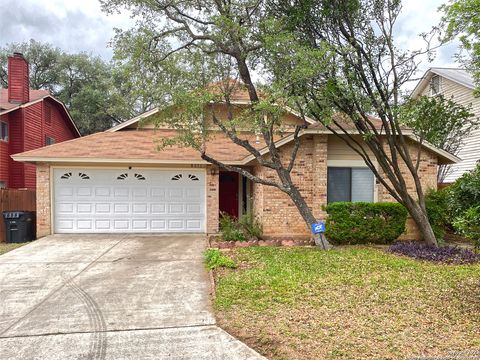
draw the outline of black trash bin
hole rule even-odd
[[[31,241],[35,240],[35,213],[30,211],[3,211],[3,216],[5,224],[6,236],[6,243],[19,243]]]

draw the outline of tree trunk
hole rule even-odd
[[[405,205],[409,211],[409,212],[416,224],[423,237],[424,241],[428,244],[438,246],[438,243],[433,231],[432,227],[425,212],[420,205],[416,202],[411,202],[413,203]]]
[[[297,188],[292,184],[289,191],[285,193],[287,193],[294,203],[305,222],[308,226],[310,228],[312,224],[316,224],[317,220],[314,216],[310,208],[306,203],[304,199]],[[321,245],[320,245],[323,250],[327,250],[333,247],[323,235],[319,240],[320,240]]]

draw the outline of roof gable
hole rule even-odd
[[[46,90],[34,90],[30,89],[30,101],[26,103],[20,104],[12,103],[8,102],[8,89],[0,89],[0,115],[6,114],[21,108],[24,108],[35,104],[46,99],[48,99],[57,104],[68,120],[68,124],[76,135],[81,136],[79,131],[65,105],[60,101],[54,97]]]
[[[457,68],[444,68],[434,67],[427,70],[415,87],[411,94],[411,97],[415,97],[419,96],[429,83],[433,75],[438,75],[472,90],[475,88],[472,75],[465,69]]]

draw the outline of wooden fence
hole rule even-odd
[[[13,211],[17,210],[26,211],[36,211],[36,194],[35,190],[13,189],[0,189],[0,242],[5,242],[5,226],[3,218],[3,211]]]

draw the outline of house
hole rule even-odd
[[[471,107],[471,111],[480,122],[480,97],[475,97],[473,93],[475,87],[473,81],[472,75],[464,69],[454,68],[431,68],[426,72],[413,91],[411,96],[414,98],[420,96],[436,96],[441,95],[457,103],[466,107]],[[465,140],[457,155],[461,160],[460,162],[451,166],[443,182],[446,183],[452,183],[463,174],[475,168],[476,163],[480,161],[480,127],[471,133]]]
[[[254,183],[235,172],[225,171],[204,161],[196,150],[175,145],[158,150],[156,141],[175,136],[175,129],[154,127],[153,120],[162,113],[160,109],[154,109],[103,132],[15,155],[14,160],[37,165],[37,236],[44,236],[52,233],[179,232],[218,233],[219,213],[224,212],[236,216],[251,211],[263,224],[264,234],[269,237],[309,237],[309,230],[289,197],[275,188]],[[302,141],[292,173],[293,179],[318,219],[326,217],[321,207],[329,201],[394,201],[382,185],[378,184],[362,159],[341,140],[315,121],[308,119],[308,127],[300,132]],[[276,173],[259,165],[253,156],[242,147],[235,144],[219,131],[212,128],[206,147],[207,154],[227,164],[247,168],[261,178],[276,178]],[[437,164],[454,163],[458,159],[444,151],[426,144],[422,150],[419,170],[424,187],[436,187]],[[274,140],[281,154],[289,155],[293,145],[293,130],[296,124],[305,122],[293,111],[286,109],[282,116],[283,132]],[[260,151],[264,156],[268,156],[268,149],[263,141],[247,131],[241,135]],[[240,92],[230,99],[238,111],[251,105]],[[222,120],[227,117],[224,103],[208,104]],[[419,149],[412,133],[407,131],[413,149]],[[409,226],[408,237],[415,238],[418,234],[413,226]]]
[[[79,132],[64,105],[45,90],[33,90],[29,88],[29,66],[22,54],[16,53],[8,58],[8,89],[0,89],[0,188],[36,188],[36,171],[34,165],[13,161],[9,155],[35,149],[48,145],[80,137]]]

